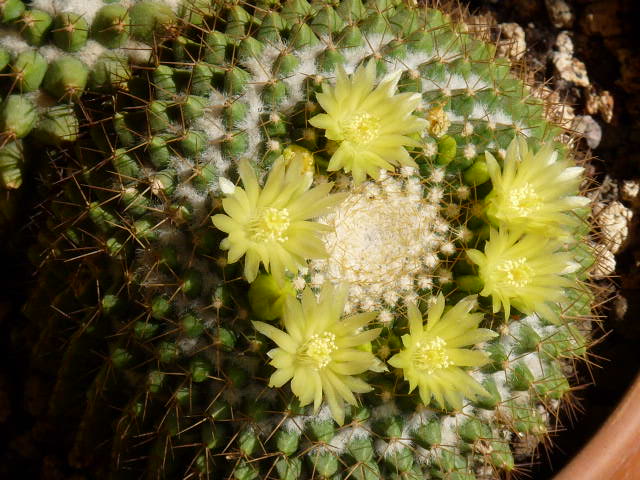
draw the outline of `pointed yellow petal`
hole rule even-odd
[[[274,372],[271,376],[269,382],[270,387],[280,388],[293,377],[294,371],[293,367],[288,367],[290,368],[279,369]]]
[[[260,193],[260,189],[256,175],[253,169],[250,165],[248,159],[242,159],[238,166],[238,171],[249,201],[251,205],[256,205],[258,197]]]
[[[272,340],[282,349],[291,354],[295,354],[297,350],[298,346],[288,334],[274,327],[263,322],[256,321],[252,321],[254,328],[259,332]]]

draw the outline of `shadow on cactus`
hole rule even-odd
[[[33,249],[34,260],[43,263],[38,286],[24,310],[39,333],[33,370],[57,373],[47,416],[64,436],[71,464],[108,478],[359,479],[488,479],[524,468],[557,425],[557,416],[571,394],[575,362],[585,358],[592,313],[587,271],[593,260],[587,247],[589,203],[580,193],[582,169],[573,164],[570,135],[549,120],[551,106],[511,73],[511,67],[477,31],[437,9],[393,1],[227,3],[186,0],[173,9],[145,0],[127,9],[116,2],[84,15],[65,14],[55,21],[73,25],[52,30],[57,47],[75,53],[84,41],[99,41],[106,51],[88,73],[95,81],[82,98],[87,118],[74,150],[45,183],[50,199],[45,205],[54,237],[43,235],[45,260]],[[82,19],[90,40],[74,35]],[[70,92],[68,82],[53,90],[61,97]]]

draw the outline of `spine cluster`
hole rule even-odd
[[[579,192],[582,170],[574,165],[562,130],[545,119],[549,106],[510,72],[511,68],[480,35],[442,11],[395,0],[214,2],[207,0],[112,2],[0,1],[0,57],[6,94],[0,115],[2,188],[18,188],[6,178],[24,175],[23,143],[37,138],[49,162],[37,167],[44,223],[30,257],[40,268],[37,285],[24,309],[35,374],[57,377],[46,414],[70,447],[71,466],[118,478],[340,479],[490,479],[520,468],[546,439],[570,393],[574,362],[585,357],[592,298],[584,284],[592,259],[586,247],[588,204]]]

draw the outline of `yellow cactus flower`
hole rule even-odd
[[[498,231],[491,229],[490,238],[485,244],[484,253],[474,249],[467,250],[468,258],[479,266],[479,275],[485,285],[479,295],[492,297],[494,314],[504,308],[505,318],[509,319],[511,306],[527,314],[537,313],[549,321],[558,322],[558,315],[548,304],[555,302],[562,302],[565,298],[564,287],[575,287],[575,282],[561,275],[575,271],[577,265],[571,259],[571,255],[566,252],[558,252],[559,245],[555,240],[532,234],[523,235],[502,229]]]
[[[284,282],[285,268],[295,275],[300,266],[305,264],[306,259],[327,257],[320,233],[327,230],[328,226],[308,220],[327,213],[344,198],[343,194],[330,194],[333,183],[326,183],[309,190],[314,177],[302,160],[294,159],[287,165],[281,156],[273,165],[263,189],[259,185],[256,175],[247,160],[239,162],[238,171],[244,187],[235,187],[227,180],[222,189],[228,193],[221,203],[226,213],[212,216],[213,225],[229,235],[221,242],[220,248],[228,251],[228,263],[234,263],[245,255],[244,275],[250,283],[256,278],[261,262],[281,286]]]
[[[577,195],[583,167],[572,166],[567,159],[558,160],[558,153],[551,144],[546,144],[535,154],[528,148],[525,138],[517,137],[509,144],[502,169],[491,153],[485,152],[487,167],[492,181],[493,189],[485,199],[487,215],[494,224],[515,231],[567,238],[567,227],[575,226],[580,219],[570,212],[579,207],[587,206],[589,198]]]
[[[434,305],[428,310],[427,323],[423,325],[423,316],[415,304],[408,304],[409,333],[402,336],[403,350],[391,358],[388,362],[392,366],[403,370],[404,377],[409,383],[409,393],[418,387],[421,400],[427,406],[433,397],[441,407],[448,406],[457,410],[461,410],[463,398],[474,399],[478,396],[488,396],[488,392],[461,367],[478,367],[488,363],[489,359],[484,352],[463,347],[477,344],[495,337],[496,333],[489,329],[477,328],[483,317],[482,313],[469,313],[477,301],[475,295],[466,297],[444,313],[445,297],[440,293]]]
[[[350,78],[342,67],[338,67],[335,87],[323,85],[323,91],[316,96],[319,103],[326,112],[315,116],[309,121],[312,126],[326,130],[325,135],[327,139],[337,142],[339,146],[332,156],[328,167],[328,171],[336,171],[342,168],[347,172],[351,172],[357,185],[365,180],[367,175],[377,179],[380,169],[393,170],[395,166],[417,166],[404,146],[418,146],[419,142],[408,136],[425,129],[427,121],[411,114],[420,105],[421,97],[416,93],[395,94],[401,72],[396,72],[386,77],[374,88],[376,73],[375,63],[371,61],[366,66],[360,66]]]
[[[272,340],[279,346],[266,354],[271,358],[270,364],[277,369],[270,377],[269,386],[278,388],[290,381],[293,394],[298,397],[302,406],[313,403],[316,414],[324,398],[327,402],[334,420],[342,426],[344,422],[344,401],[355,406],[357,402],[354,393],[365,393],[373,389],[366,382],[355,376],[367,371],[384,371],[384,366],[373,354],[360,348],[377,337],[382,329],[360,330],[377,316],[376,312],[363,313],[341,318],[347,295],[348,286],[335,287],[328,283],[323,286],[318,301],[309,287],[303,291],[301,303],[293,297],[286,298],[284,312],[282,319],[286,332],[263,322],[252,322],[256,330]]]

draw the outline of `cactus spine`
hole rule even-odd
[[[592,257],[582,244],[589,228],[572,221],[541,254],[512,253],[532,233],[507,226],[495,212],[487,216],[487,198],[498,198],[498,173],[512,157],[547,151],[558,154],[563,182],[558,194],[536,193],[533,179],[526,186],[502,183],[522,211],[552,210],[584,219],[589,212],[578,194],[579,172],[571,163],[565,133],[546,119],[548,105],[510,72],[510,64],[476,33],[439,10],[392,0],[240,3],[186,0],[178,2],[139,1],[128,8],[118,2],[102,5],[91,19],[76,12],[42,12],[28,8],[16,14],[2,3],[3,22],[22,16],[26,41],[41,45],[48,37],[30,19],[51,17],[51,40],[63,52],[51,60],[34,48],[14,55],[13,72],[20,61],[21,92],[43,90],[59,103],[39,114],[33,134],[53,147],[69,140],[74,148],[63,168],[43,173],[48,223],[32,256],[42,267],[38,285],[24,311],[39,334],[35,353],[54,355],[33,365],[34,371],[57,371],[48,412],[69,442],[71,464],[107,477],[277,479],[487,479],[512,471],[547,437],[560,404],[571,392],[572,361],[584,358],[591,297],[582,284]],[[274,388],[269,355],[286,328],[278,317],[326,285],[338,286],[349,283],[340,315],[376,313],[362,331],[377,330],[350,358],[376,358],[344,384],[370,385],[338,415],[328,402],[315,411],[286,380]],[[235,253],[231,222],[242,216],[229,198],[258,190],[272,197],[331,191],[343,201],[322,212],[311,204],[296,206],[315,222],[328,226],[322,241],[328,258],[270,256],[270,277],[266,261]],[[375,87],[385,83],[401,108],[413,102],[404,120],[420,127],[387,140],[395,148],[389,171],[342,169],[335,160],[347,137],[332,134],[329,119],[312,121],[332,112],[325,100],[341,74],[357,93],[366,70]],[[441,309],[442,319],[463,303],[477,319],[457,360],[443,349],[458,327],[450,326],[428,344],[407,344],[423,314]],[[268,212],[249,226],[253,241],[311,238],[292,234],[280,204],[266,202]],[[357,162],[378,125],[371,119],[387,105],[381,104],[340,125],[359,148],[349,161]],[[340,347],[327,330],[309,339],[295,351],[317,361],[314,372],[331,363]],[[15,123],[8,110],[0,119],[15,138],[3,147],[0,166],[9,179],[31,116]],[[409,394],[409,367],[396,357],[414,347],[420,379],[442,369],[446,384],[426,380]],[[541,277],[557,282],[554,302],[540,301],[536,286]],[[94,64],[76,57],[93,42],[102,46]],[[287,171],[282,190],[267,186],[271,175]],[[80,101],[91,120],[79,122],[70,101]],[[29,93],[12,101],[29,111]],[[455,389],[460,385],[477,385],[477,395]],[[541,265],[546,253],[555,261]]]

